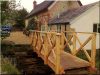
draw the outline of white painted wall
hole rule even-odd
[[[99,4],[96,4],[96,5],[92,7],[88,10],[83,13],[72,21],[71,24],[71,28],[75,28],[75,31],[78,32],[93,32],[93,24],[96,23],[100,23],[99,20]],[[96,49],[100,49],[100,45],[99,47],[100,44],[99,42],[100,40],[100,34],[98,33],[97,32],[96,41]],[[80,38],[82,42],[87,38],[88,38],[89,35],[84,35],[86,36],[79,36],[79,38]],[[88,44],[85,48],[87,49],[91,49],[91,45],[90,47],[91,44]],[[77,46],[78,46],[78,45],[77,44]]]
[[[25,28],[27,28],[28,24],[28,19],[26,19],[25,22]]]

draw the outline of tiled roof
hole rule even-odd
[[[36,14],[41,12],[42,11],[46,10],[54,1],[45,1],[41,3],[36,6],[35,9],[34,9],[25,17],[28,18]]]
[[[54,18],[49,21],[49,25],[60,24],[70,23],[73,19],[80,15],[87,10],[96,4],[97,3],[92,3],[94,4],[91,4],[83,6],[76,8],[68,10],[60,14],[59,18],[57,17]]]
[[[47,10],[50,5],[52,5],[52,3],[56,0],[52,0],[48,1],[50,0],[45,0],[45,1],[39,4],[34,8],[36,9],[34,9],[25,17],[28,18],[32,16],[41,12],[42,11]],[[82,5],[80,1],[76,1],[78,2],[81,7]]]

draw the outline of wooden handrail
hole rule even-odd
[[[84,52],[86,56],[89,61],[88,62],[92,65],[90,66],[95,67],[95,63],[96,49],[96,33],[86,32],[80,32],[66,31],[58,33],[55,31],[56,32],[52,31],[54,32],[50,31],[42,31],[32,30],[31,33],[33,34],[31,34],[32,36],[31,37],[32,43],[31,43],[33,47],[37,50],[35,50],[38,54],[39,55],[44,52],[44,62],[46,64],[48,64],[49,59],[48,59],[51,53],[53,54],[55,62],[54,63],[56,64],[52,64],[56,66],[52,68],[54,69],[52,70],[54,70],[56,74],[60,74],[61,70],[61,68],[62,68],[60,64],[62,63],[60,62],[61,56],[61,51],[64,51],[65,47],[68,46],[71,52],[71,54],[77,57],[77,54],[80,50],[84,50],[82,51]],[[92,49],[91,51],[91,55],[89,55],[89,54],[85,48],[83,47],[87,44],[88,44],[89,41],[92,41],[91,47]],[[90,36],[82,43],[80,39],[77,34],[88,35]],[[77,50],[77,43],[75,42],[78,42],[80,46]],[[64,34],[68,33],[67,36],[71,36],[69,38]],[[43,52],[41,52],[42,50]]]

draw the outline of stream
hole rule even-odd
[[[22,75],[40,75],[41,74],[46,75],[50,75],[54,74],[54,73],[51,68],[46,65],[44,65],[44,63],[42,59],[38,57],[36,53],[34,52],[33,51],[29,46],[17,45],[13,47],[15,48],[11,49],[15,51],[12,51],[10,49],[9,55],[6,56],[11,62],[20,72]],[[9,49],[6,47],[5,47],[5,48]],[[10,52],[11,52],[13,53],[11,53]]]

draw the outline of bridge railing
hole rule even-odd
[[[82,32],[78,32],[66,31],[58,33],[57,32],[45,31],[39,31],[33,30],[35,31],[31,31],[30,38],[30,39],[32,42],[31,44],[34,50],[38,55],[39,56],[44,60],[44,63],[50,65],[52,69],[54,70],[56,74],[59,74],[64,73],[64,69],[60,66],[61,64],[60,60],[61,58],[61,51],[64,51],[66,48],[70,50],[70,54],[71,54],[77,57],[77,53],[79,53],[79,51],[83,51],[88,60],[88,63],[89,61],[91,67],[94,68],[95,68],[95,64],[96,48],[96,33]],[[90,52],[91,50],[90,55],[85,48],[85,47],[91,40],[91,48]],[[52,51],[52,56],[54,56],[54,59],[51,59],[55,62],[51,64],[50,64],[49,57],[51,53]],[[79,37],[79,34],[80,36],[85,35],[87,36],[83,36],[85,37],[85,41],[83,38]]]
[[[64,42],[63,43],[64,47],[62,48],[65,48],[67,44],[68,49],[69,48],[72,55],[77,56],[77,54],[79,51],[83,51],[83,52],[87,58],[89,63],[90,63],[91,67],[95,68],[95,64],[96,50],[96,33],[86,32],[78,32],[64,31],[66,32],[62,32],[62,34],[64,41],[63,39]],[[88,51],[89,49],[90,53]],[[67,34],[67,38],[66,36]]]

